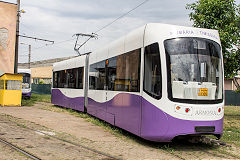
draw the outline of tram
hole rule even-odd
[[[30,98],[31,96],[31,69],[18,69],[18,73],[21,74],[23,74],[22,91],[22,97]]]
[[[60,62],[54,64],[53,69],[52,104],[88,113],[113,125],[121,128],[147,140],[161,142],[168,142],[176,137],[186,135],[201,135],[210,134],[220,138],[223,132],[224,103],[223,82],[223,60],[222,56],[220,38],[217,30],[179,26],[155,23],[151,23],[137,29],[104,47],[89,54]]]

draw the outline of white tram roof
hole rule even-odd
[[[203,38],[210,39],[219,43],[220,45],[220,40],[219,35],[217,30],[190,27],[173,25],[157,23],[149,23],[116,40],[111,43],[103,48],[96,51],[90,54],[90,62],[91,64],[96,62],[122,54],[138,49],[156,42],[162,42],[167,39],[175,38],[180,37],[199,37]]]
[[[31,69],[18,69],[18,73],[26,73],[31,74]]]
[[[198,28],[181,26],[165,24],[157,23],[150,23],[141,27],[114,41],[108,45],[91,53],[89,59],[91,64],[122,54],[138,49],[156,42],[161,42],[167,39],[175,38],[180,37],[199,37],[203,38],[210,39],[219,43],[220,45],[220,40],[219,35],[217,30]],[[85,56],[82,56],[75,58],[56,63],[53,66],[53,71],[57,71],[67,69],[81,67],[85,65]]]
[[[82,55],[84,56],[81,56],[70,59],[59,62],[53,64],[53,71],[58,71],[68,69],[83,67],[85,65],[85,61],[86,55]]]

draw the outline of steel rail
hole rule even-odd
[[[5,140],[1,138],[0,137],[0,142],[2,142],[2,143],[7,145],[8,146],[21,153],[30,158],[34,160],[41,160],[41,159],[26,151],[20,148],[15,145],[11,144],[13,143],[8,142]]]
[[[45,135],[56,139],[70,144],[74,145],[78,147],[84,148],[85,149],[96,153],[100,155],[106,156],[107,157],[112,159],[110,160],[121,160],[120,158],[113,156],[107,153],[102,152],[92,148],[76,143],[60,138],[56,136],[50,135],[46,133],[42,132],[41,131],[26,127],[26,128],[36,132],[38,132]]]
[[[106,157],[110,158],[110,160],[122,160],[121,158],[113,156],[107,153],[105,153],[101,151],[88,147],[87,146],[72,142],[68,140],[63,139],[53,135],[48,134],[44,132],[34,129],[24,125],[24,128],[32,131],[37,132],[42,134],[53,138],[63,142],[68,143],[75,146],[83,148],[87,150],[98,154]],[[15,122],[13,123],[20,124],[16,122]],[[35,159],[38,160],[42,160],[40,159]],[[3,122],[5,121],[0,121]]]

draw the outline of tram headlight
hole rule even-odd
[[[185,111],[187,113],[191,110],[188,108],[186,108]]]
[[[217,113],[220,114],[222,114],[224,110],[224,107],[218,107],[217,109]]]
[[[175,112],[181,114],[188,115],[192,115],[192,107],[185,106],[181,106],[177,105],[175,107]]]

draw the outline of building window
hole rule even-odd
[[[21,81],[15,80],[5,80],[5,89],[8,90],[21,90]]]
[[[4,90],[4,80],[0,80],[0,90]]]

